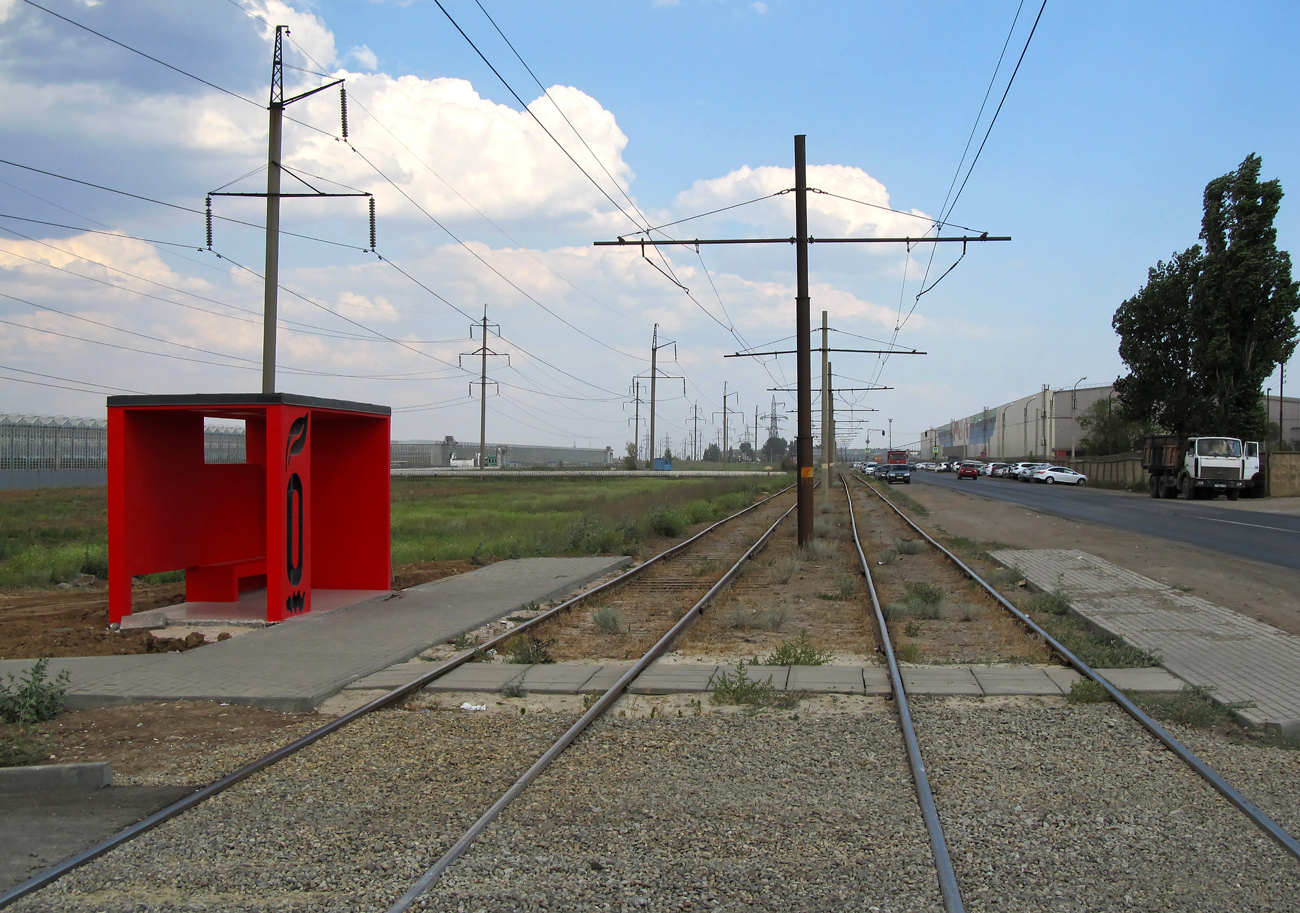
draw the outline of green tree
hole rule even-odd
[[[630,471],[637,469],[637,445],[633,442],[628,442],[626,445],[625,455],[622,460],[623,469]]]
[[[1121,338],[1120,355],[1131,371],[1114,385],[1131,420],[1157,425],[1175,433],[1204,432],[1259,439],[1268,425],[1261,393],[1264,380],[1294,352],[1298,336],[1294,316],[1300,301],[1300,285],[1292,281],[1289,253],[1277,250],[1275,222],[1283,192],[1278,180],[1260,182],[1261,159],[1253,153],[1235,170],[1206,185],[1201,236],[1206,248],[1197,245],[1150,270],[1147,285],[1119,307],[1111,323]]]
[[[777,436],[772,436],[767,440],[762,449],[763,458],[767,461],[775,461],[783,458],[787,452],[788,444],[786,440]]]
[[[721,462],[721,452],[718,444],[710,444],[705,450],[703,456],[703,461],[714,462]]]
[[[1194,301],[1193,322],[1199,331],[1193,341],[1193,362],[1205,390],[1208,427],[1220,427],[1237,436],[1259,439],[1267,429],[1267,417],[1260,391],[1267,377],[1295,351],[1297,331],[1294,315],[1300,303],[1298,283],[1292,281],[1290,254],[1277,250],[1275,221],[1283,194],[1279,180],[1260,182],[1261,159],[1252,153],[1237,170],[1213,181],[1206,187],[1201,237],[1206,247],[1205,265]]]
[[[1140,449],[1144,437],[1154,430],[1149,424],[1133,420],[1124,409],[1123,401],[1115,397],[1108,397],[1094,403],[1078,415],[1078,423],[1084,434],[1080,442],[1080,450],[1087,455],[1107,455],[1124,453]]]
[[[1114,385],[1115,393],[1126,406],[1130,417],[1181,433],[1191,430],[1199,423],[1200,400],[1192,364],[1192,296],[1204,261],[1198,244],[1149,270],[1147,285],[1118,308],[1111,323],[1120,338],[1119,354],[1130,370],[1129,376],[1118,378]]]

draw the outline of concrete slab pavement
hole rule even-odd
[[[1300,735],[1300,639],[1271,626],[1080,551],[1065,549],[1004,550],[991,553],[999,563],[1020,568],[1034,585],[1045,590],[1060,588],[1068,592],[1072,611],[1092,627],[1154,654],[1165,669],[1189,684],[1205,687],[1222,703],[1244,705],[1233,711],[1245,724],[1294,736]]]
[[[159,700],[216,700],[298,712],[309,711],[353,681],[406,661],[430,647],[514,612],[533,602],[541,603],[568,593],[631,562],[626,556],[587,558],[536,558],[505,561],[341,609],[319,612],[185,653],[166,655],[156,662],[109,674],[69,689],[69,708]]]

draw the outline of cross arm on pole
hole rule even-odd
[[[925,355],[929,353],[916,350],[886,349],[865,349],[827,348],[826,352],[838,352],[870,354],[909,355]],[[725,358],[771,356],[790,354],[797,354],[797,350],[777,350],[764,352],[740,352],[722,356]]]
[[[592,246],[685,246],[751,244],[795,244],[798,238],[792,236],[780,238],[716,239],[659,240],[618,238],[612,241],[595,241]],[[819,238],[810,236],[806,239],[809,244],[822,243],[904,243],[910,245],[929,243],[962,243],[1012,241],[1011,236],[991,236],[986,233],[978,236],[901,237]]]

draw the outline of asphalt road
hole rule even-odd
[[[987,498],[1001,500],[1060,517],[1153,536],[1259,562],[1300,570],[1300,516],[1217,506],[1211,501],[1166,500],[1059,484],[1051,486],[983,477],[976,480],[957,480],[954,474],[918,472],[912,474],[913,483],[952,489]]]

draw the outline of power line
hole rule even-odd
[[[27,370],[6,365],[0,365],[0,369],[53,380],[58,380],[73,384],[80,384],[86,387],[97,387],[101,390],[79,390],[79,392],[98,393],[104,390],[120,393],[129,393],[138,394],[142,392],[113,386],[100,384]],[[37,381],[30,381],[19,378],[0,378],[13,381],[38,384],[44,386],[61,386],[53,384],[44,384]],[[79,389],[71,387],[59,387],[63,389]]]
[[[38,168],[0,158],[0,163],[111,193],[206,217],[205,211],[148,197]],[[296,233],[281,229],[281,233],[293,237],[364,252],[367,250],[354,244],[349,244]],[[267,226],[213,214],[212,218],[264,231]]]
[[[1043,0],[1042,4],[1012,74],[991,120],[985,135],[975,155],[967,172],[966,176],[948,208],[949,214],[953,211],[980,157],[1016,77],[1046,6],[1047,0]]]

